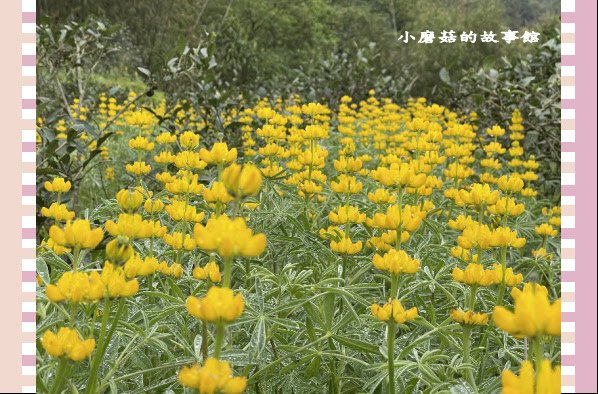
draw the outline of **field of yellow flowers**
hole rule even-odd
[[[200,109],[162,102],[151,107],[142,106],[133,92],[123,102],[103,94],[92,108],[76,101],[69,107],[72,118],[38,123],[53,129],[58,146],[76,138],[100,155],[73,150],[72,161],[92,160],[94,170],[76,184],[61,175],[42,175],[41,193],[53,202],[39,209],[44,224],[39,230],[37,312],[37,386],[41,393],[242,393],[560,393],[559,206],[552,206],[534,190],[540,163],[524,151],[525,121],[519,111],[504,115],[511,121],[481,129],[475,113],[459,114],[420,98],[398,104],[371,91],[368,99],[357,103],[345,95],[335,107],[298,99],[264,99],[226,113],[223,122],[237,125],[241,137],[236,147],[209,129]],[[101,133],[96,136],[70,127],[75,120],[94,121]]]

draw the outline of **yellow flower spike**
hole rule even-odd
[[[498,190],[492,190],[488,184],[481,184],[477,183],[472,185],[469,191],[463,189],[459,191],[459,196],[461,200],[466,204],[471,205],[478,207],[483,206],[487,206],[495,204],[500,196]]]
[[[350,238],[346,237],[342,237],[339,241],[331,240],[330,246],[331,250],[336,253],[348,255],[352,255],[356,254],[360,252],[362,248],[362,242],[360,241],[353,243]]]
[[[205,280],[209,279],[211,282],[216,283],[220,282],[222,278],[219,267],[215,260],[211,260],[203,267],[196,267],[193,269],[192,276],[196,279],[201,280]]]
[[[217,217],[212,217],[207,221],[206,225],[196,224],[194,230],[195,239],[199,248],[211,252],[216,252],[223,257],[232,257],[236,256],[251,257],[257,256],[264,252],[266,245],[266,238],[264,234],[253,234],[253,231],[247,227],[244,218],[236,218],[232,219],[225,215],[221,215]]]
[[[77,247],[83,249],[93,249],[103,240],[103,232],[101,228],[91,229],[89,220],[77,219],[74,221],[67,221],[64,228],[54,225],[50,227],[49,232],[50,237],[54,243],[61,246],[65,246],[73,248]]]
[[[119,265],[124,263],[132,257],[133,253],[133,249],[129,241],[129,238],[125,236],[120,235],[111,241],[106,245],[106,259],[114,264]]]
[[[356,223],[363,223],[366,219],[365,213],[360,213],[357,207],[344,205],[339,207],[334,211],[330,212],[328,216],[330,222],[337,224]]]
[[[514,198],[500,197],[494,205],[488,206],[488,211],[494,215],[501,216],[505,215],[512,216],[518,216],[522,214],[525,210],[525,204],[518,204]]]
[[[197,246],[196,241],[190,234],[186,234],[184,238],[182,233],[176,231],[171,234],[164,234],[163,237],[164,242],[172,248],[176,250],[184,250],[189,251],[193,250]]]
[[[495,280],[495,272],[492,270],[488,270],[484,269],[482,265],[477,263],[469,263],[465,270],[455,267],[452,272],[453,279],[458,282],[466,284],[472,286],[481,286],[485,287],[494,284]],[[502,274],[501,279],[502,281]]]
[[[186,131],[180,135],[179,138],[179,142],[182,148],[189,150],[192,150],[196,148],[199,144],[200,138],[199,134],[195,134],[194,132],[190,131]]]
[[[147,198],[144,204],[144,210],[149,214],[154,214],[158,213],[162,211],[164,207],[164,203],[160,200],[159,199],[153,200],[151,198]]]
[[[459,215],[456,219],[452,219],[448,221],[448,225],[453,229],[457,230],[462,231],[466,228],[476,223],[472,218],[471,216]]]
[[[57,202],[53,202],[49,208],[43,207],[41,208],[40,212],[42,216],[52,218],[58,221],[63,221],[72,220],[75,215],[75,211],[69,211],[66,204],[61,204]]]
[[[176,158],[177,157],[170,152],[168,151],[163,151],[159,154],[154,156],[153,158],[155,163],[164,164],[171,164],[175,162]]]
[[[55,302],[69,301],[74,303],[87,302],[93,302],[97,301],[103,297],[105,292],[105,288],[97,271],[93,271],[89,273],[68,271],[61,275],[56,284],[48,284],[46,287],[46,295],[50,301]]]
[[[128,144],[131,149],[133,149],[141,151],[150,151],[154,149],[154,144],[153,142],[149,142],[147,138],[141,136],[139,136],[129,140]]]
[[[383,305],[373,304],[370,309],[373,316],[382,321],[389,322],[394,322],[398,324],[403,324],[406,322],[414,320],[418,315],[417,308],[413,307],[407,310],[404,309],[401,303],[398,299],[393,299]]]
[[[521,191],[524,187],[524,183],[523,179],[519,176],[515,174],[511,174],[510,176],[504,175],[497,180],[497,184],[500,189],[504,192],[516,193]]]
[[[331,183],[331,187],[332,191],[336,193],[349,194],[355,194],[361,192],[363,185],[362,183],[357,181],[356,177],[352,176],[349,176],[345,174],[340,174],[337,182],[333,181]]]
[[[66,181],[62,178],[58,177],[59,178],[54,178],[51,183],[48,181],[44,182],[44,186],[45,190],[46,190],[53,193],[64,193],[68,192],[71,188],[71,183],[70,181]]]
[[[515,248],[519,248],[523,247],[526,243],[525,238],[517,238],[517,230],[512,230],[508,227],[498,227],[492,231],[491,240],[491,245],[494,247],[502,247],[506,246]]]
[[[232,195],[240,198],[256,194],[260,189],[262,182],[262,176],[259,169],[254,164],[246,164],[242,166],[235,163],[225,169],[222,173],[222,181]]]
[[[147,238],[153,235],[154,229],[154,224],[150,221],[144,220],[140,214],[130,214],[124,213],[119,215],[117,222],[109,220],[105,223],[105,227],[108,233],[114,237],[121,236],[125,236],[131,239]]]
[[[216,323],[221,322],[229,323],[240,317],[244,309],[244,301],[243,296],[239,293],[235,294],[230,288],[224,288],[212,286],[208,291],[205,297],[200,299],[192,296],[188,297],[186,303],[187,311],[193,316],[203,321],[207,321]]]
[[[505,282],[506,286],[510,287],[514,287],[518,285],[523,282],[523,276],[521,273],[515,274],[512,268],[507,268],[505,271]],[[494,284],[501,284],[503,275],[502,268],[501,264],[493,263],[494,271]]]
[[[174,278],[181,278],[184,272],[182,265],[178,264],[179,263],[175,263],[170,266],[169,275],[173,277]]]
[[[134,163],[130,164],[126,164],[125,168],[128,173],[138,176],[148,174],[151,170],[151,166],[142,161],[135,161]]]
[[[176,136],[168,132],[164,132],[162,133],[156,137],[156,142],[159,144],[170,144],[176,142],[177,139]]]
[[[493,234],[490,229],[487,225],[481,225],[475,222],[463,230],[462,235],[457,238],[457,242],[459,246],[465,249],[471,249],[476,247],[480,247],[482,249],[489,249],[492,245],[491,243]]]
[[[369,201],[377,204],[390,203],[394,203],[397,197],[393,194],[391,194],[389,190],[381,188],[377,188],[374,192],[369,192],[367,197]]]
[[[494,125],[494,126],[486,130],[488,135],[494,137],[499,137],[503,136],[506,132],[503,128],[497,125]]]
[[[213,165],[217,165],[228,164],[234,162],[237,158],[237,149],[233,148],[229,150],[227,144],[223,142],[218,142],[213,145],[210,151],[209,151],[204,148],[201,149],[199,153],[201,159],[207,163]]]
[[[515,301],[514,311],[512,312],[501,306],[494,307],[493,318],[494,323],[501,329],[507,332],[517,338],[532,337],[539,335],[545,335],[560,336],[561,308],[561,303],[560,299],[551,304],[548,299],[547,291],[545,287],[532,283],[528,283],[524,285],[523,291],[513,287],[512,294]]]
[[[182,169],[186,169],[199,170],[204,169],[207,165],[207,163],[201,159],[200,155],[196,152],[188,151],[180,151],[174,158],[173,162],[177,168]]]
[[[216,393],[235,394],[240,394],[246,389],[247,381],[245,377],[234,377],[232,373],[232,369],[227,361],[223,361],[213,358],[208,358],[203,367],[196,363],[189,367],[182,367],[178,375],[178,380],[181,385],[197,390],[201,394],[212,394]]]
[[[537,375],[531,362],[526,360],[522,361],[520,371],[518,376],[509,370],[504,370],[501,376],[502,390],[502,394],[559,394],[561,391],[561,369],[559,365],[552,367],[549,359],[542,359],[540,363],[540,367]]]
[[[172,220],[179,222],[179,221],[194,222],[200,222],[204,220],[205,216],[205,212],[197,212],[196,207],[186,203],[185,201],[173,200],[170,205],[166,206],[165,210]]]
[[[455,309],[450,312],[450,316],[452,320],[461,324],[474,326],[476,325],[480,326],[487,325],[488,319],[488,313],[480,313],[472,311],[464,311],[460,309]]]
[[[137,293],[139,289],[139,283],[136,279],[128,280],[127,282],[125,273],[122,267],[116,267],[109,262],[105,262],[101,275],[102,282],[104,283],[108,296],[113,298],[124,297],[129,297]]]
[[[356,172],[360,171],[364,163],[358,158],[349,157],[345,156],[341,156],[338,160],[334,160],[333,164],[336,171],[341,172]]]
[[[124,212],[134,212],[140,207],[144,200],[144,196],[142,192],[134,188],[130,188],[128,189],[121,189],[116,195],[116,199],[118,204]]]
[[[558,231],[555,229],[549,224],[544,223],[534,228],[534,230],[538,235],[550,237],[555,237],[558,235]]]
[[[383,255],[377,254],[374,255],[372,260],[374,267],[380,270],[385,271],[393,275],[408,274],[415,274],[419,269],[420,264],[419,260],[411,258],[405,251],[401,250],[392,249]]]
[[[216,181],[212,185],[210,189],[205,189],[203,194],[206,201],[210,203],[216,203],[227,204],[233,200],[233,198],[228,192],[226,187],[223,182]]]
[[[65,327],[61,327],[57,334],[49,330],[45,331],[41,338],[42,346],[47,353],[53,357],[57,357],[66,356],[70,359],[77,362],[85,359],[92,353],[95,348],[95,340],[91,338],[90,339],[82,340],[75,329]]]
[[[402,208],[397,205],[392,205],[387,208],[386,214],[378,216],[378,214],[375,215],[372,221],[373,227],[376,227],[394,230],[400,227],[404,230],[411,232],[413,232],[418,229],[422,221],[426,214],[414,206],[407,205]]]

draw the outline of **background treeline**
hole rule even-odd
[[[262,96],[286,96],[295,92],[309,100],[324,100],[333,104],[345,93],[361,100],[372,87],[381,95],[401,101],[410,96],[422,96],[455,109],[480,113],[480,126],[506,122],[515,106],[520,108],[530,131],[526,142],[546,164],[544,186],[556,192],[559,180],[559,103],[560,85],[558,65],[560,61],[559,0],[308,0],[286,1],[264,0],[135,0],[124,2],[109,0],[38,0],[38,109],[44,117],[66,111],[65,102],[77,97],[83,100],[96,100],[99,91],[110,91],[112,95],[125,95],[129,88],[141,92],[155,86],[159,97],[185,98],[206,110],[218,129],[219,116],[228,106],[237,105],[240,96],[250,100]],[[491,30],[498,34],[499,44],[464,43],[426,45],[400,42],[396,39],[407,31],[418,39],[419,32],[430,29],[438,34],[443,30],[484,32]],[[541,33],[539,44],[515,43],[508,45],[500,40],[500,31],[509,30],[534,30]]]

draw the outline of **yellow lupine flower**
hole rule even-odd
[[[216,165],[226,164],[234,162],[237,158],[237,149],[233,148],[229,150],[227,144],[223,142],[216,142],[209,151],[204,148],[200,149],[199,155],[202,160],[209,164]]]
[[[341,172],[357,172],[362,169],[363,163],[359,158],[348,157],[346,156],[341,156],[338,160],[334,160],[333,164],[336,171]]]
[[[553,368],[549,359],[543,359],[540,364],[539,372],[535,374],[534,368],[531,362],[526,360],[522,361],[520,371],[518,376],[509,370],[504,370],[501,377],[502,389],[502,394],[561,394],[561,369],[559,364]]]
[[[194,249],[197,245],[195,240],[190,234],[186,234],[184,238],[182,233],[176,231],[171,234],[164,234],[162,238],[163,238],[164,242],[172,248],[176,250],[183,250],[190,251]]]
[[[40,212],[42,216],[52,218],[58,221],[64,221],[73,219],[75,215],[75,211],[69,211],[66,204],[61,204],[57,202],[53,202],[49,208],[43,207],[41,208]]]
[[[504,175],[497,180],[497,184],[500,189],[504,192],[518,192],[522,190],[524,186],[524,182],[519,175],[511,174],[510,176]]]
[[[396,197],[393,193],[392,195],[389,190],[381,188],[377,188],[379,189],[374,190],[374,192],[369,192],[367,198],[368,196],[368,200],[372,202],[377,204],[388,203],[394,203],[396,199]]]
[[[164,132],[162,133],[156,137],[156,142],[160,144],[170,144],[176,142],[177,139],[176,136],[168,132]]]
[[[549,224],[544,223],[534,228],[534,230],[538,235],[550,237],[555,237],[558,235],[558,231],[555,229]]]
[[[145,211],[149,214],[154,214],[158,213],[162,211],[164,207],[164,203],[160,200],[159,199],[153,200],[151,198],[147,198],[144,204],[144,207]]]
[[[373,316],[382,321],[389,322],[394,322],[398,324],[402,324],[408,321],[414,320],[418,314],[417,308],[413,307],[407,310],[404,309],[401,303],[398,299],[393,299],[384,305],[372,304],[371,307],[371,312]]]
[[[376,213],[373,218],[366,220],[366,224],[370,227],[390,229],[397,229],[400,227],[404,230],[411,232],[417,230],[426,214],[417,207],[407,205],[402,208],[397,205],[392,205],[387,208],[386,214]]]
[[[81,272],[67,271],[62,274],[56,284],[48,284],[46,287],[46,295],[50,301],[57,302],[68,301],[76,303],[85,302],[94,302],[100,300],[105,295],[105,287],[101,279],[100,275],[96,270],[89,273]]]
[[[209,279],[212,283],[217,283],[221,281],[221,276],[219,267],[215,260],[211,260],[203,267],[196,267],[193,269],[192,276],[196,279],[201,280],[205,280]]]
[[[488,206],[488,211],[495,215],[501,216],[505,215],[512,216],[518,216],[522,214],[525,210],[525,204],[518,204],[514,198],[510,197],[500,197],[494,205]]]
[[[194,232],[195,239],[199,248],[208,251],[214,251],[223,257],[243,256],[244,257],[254,257],[260,255],[265,250],[266,244],[266,238],[264,234],[260,233],[254,235],[252,230],[247,227],[244,218],[236,218],[232,219],[225,215],[221,215],[217,217],[211,217],[204,226],[199,223],[195,225]]]
[[[517,274],[514,273],[513,269],[509,267],[506,269],[504,274],[505,278],[505,282],[506,286],[510,287],[514,287],[520,284],[523,280],[523,276],[521,273]],[[494,284],[502,284],[502,279],[503,273],[501,264],[493,263],[494,270],[492,270],[494,273]]]
[[[205,212],[197,212],[196,207],[186,203],[185,201],[177,200],[172,200],[171,204],[165,207],[165,210],[172,220],[176,221],[197,222],[201,222],[205,217]]]
[[[125,168],[127,172],[136,175],[136,176],[148,174],[151,170],[151,166],[142,161],[135,161],[134,163],[130,164],[126,164]]]
[[[208,358],[203,367],[196,363],[189,367],[182,367],[178,375],[178,380],[181,385],[197,390],[201,394],[213,394],[217,393],[236,394],[242,393],[246,389],[247,381],[245,377],[233,377],[232,369],[227,361],[221,361],[214,358]]]
[[[252,164],[246,164],[242,166],[235,163],[225,169],[222,173],[222,181],[232,195],[238,197],[244,197],[256,194],[260,189],[262,181],[262,177],[258,168]]]
[[[127,280],[125,273],[122,267],[116,267],[106,260],[101,275],[102,280],[105,286],[106,292],[109,297],[117,298],[118,297],[129,297],[137,293],[139,286],[137,279]]]
[[[461,324],[466,325],[487,325],[488,319],[488,313],[480,313],[472,311],[464,311],[460,309],[455,309],[450,312],[450,316],[452,320]]]
[[[150,151],[154,149],[154,144],[153,142],[149,142],[147,138],[140,136],[134,138],[129,140],[128,143],[129,147],[132,149],[143,151]]]
[[[466,204],[471,205],[478,207],[482,206],[486,206],[495,204],[500,196],[498,190],[492,190],[488,184],[481,184],[477,183],[472,185],[469,191],[462,189],[459,192],[459,196],[461,200]]]
[[[173,162],[177,168],[182,169],[191,169],[200,170],[205,168],[208,163],[201,159],[200,153],[189,151],[182,151],[175,155]]]
[[[330,247],[332,251],[340,254],[353,255],[360,252],[362,248],[362,242],[360,241],[353,243],[350,238],[345,236],[338,241],[332,240],[330,243]]]
[[[42,347],[50,356],[57,357],[65,356],[74,361],[81,361],[88,357],[92,353],[95,348],[95,341],[93,338],[82,340],[76,330],[71,328],[61,327],[58,331],[58,333],[55,333],[50,330],[45,331],[41,338]]]
[[[63,229],[55,225],[50,227],[49,232],[50,238],[58,245],[65,246],[73,248],[77,247],[83,249],[93,249],[103,240],[103,232],[101,228],[96,228],[92,230],[88,220],[81,219],[77,219],[74,221],[67,221]]]
[[[352,176],[349,176],[345,174],[340,174],[337,181],[331,181],[331,190],[336,193],[349,194],[353,194],[361,192],[363,185],[361,182],[357,181],[356,177]]]
[[[526,242],[525,238],[517,238],[517,230],[512,230],[508,227],[498,227],[492,231],[491,240],[491,245],[494,247],[502,247],[506,246],[516,248],[520,248],[524,246]]]
[[[474,223],[478,223],[473,220],[471,216],[459,215],[456,219],[452,219],[448,221],[448,225],[453,229],[461,231],[470,226]]]
[[[239,293],[235,294],[230,288],[224,288],[213,286],[208,291],[205,297],[200,299],[193,296],[188,297],[186,301],[186,307],[188,312],[193,316],[203,321],[216,322],[225,322],[229,323],[237,319],[243,313],[244,307],[244,301],[243,296]]]
[[[153,158],[155,163],[164,164],[171,164],[175,162],[176,158],[177,157],[170,152],[168,151],[163,151],[159,154],[154,156]]]
[[[337,224],[356,223],[363,223],[366,219],[366,213],[360,213],[357,207],[344,205],[339,207],[334,211],[330,212],[328,216],[330,222]]]
[[[212,203],[216,203],[227,204],[233,200],[233,198],[228,192],[226,187],[223,182],[216,181],[212,185],[210,189],[205,189],[203,193],[204,199],[208,202]]]
[[[561,303],[560,299],[551,304],[548,299],[547,288],[533,283],[526,283],[522,291],[514,287],[511,293],[514,299],[515,303],[514,311],[512,312],[501,306],[495,307],[493,314],[493,321],[499,328],[509,333],[517,338],[532,337],[546,334],[554,336],[560,336],[561,324]]]
[[[122,264],[129,260],[133,255],[133,249],[129,241],[129,238],[125,236],[119,235],[114,239],[109,242],[106,246],[106,259],[115,264]]]
[[[199,182],[199,178],[197,174],[190,175],[186,174],[179,177],[164,177],[165,185],[165,189],[169,192],[175,194],[200,194],[204,191],[204,186]]]
[[[491,247],[492,235],[490,228],[486,225],[481,225],[475,222],[463,230],[462,235],[457,238],[458,245],[465,249],[471,249],[475,247],[479,247],[482,249],[487,249]]]
[[[383,255],[375,254],[372,260],[374,267],[380,270],[388,272],[393,275],[398,275],[403,273],[410,274],[416,273],[419,269],[420,264],[419,260],[411,258],[405,251],[401,250],[392,249]]]
[[[114,237],[121,236],[125,236],[131,239],[147,238],[153,235],[154,227],[152,221],[144,220],[140,214],[133,214],[123,213],[119,214],[117,222],[109,220],[105,223],[105,227],[108,233]]]
[[[69,181],[65,181],[64,178],[57,177],[52,180],[52,182],[48,181],[44,182],[44,187],[47,191],[55,193],[63,193],[68,192],[71,188],[71,182]]]
[[[135,188],[128,189],[121,189],[116,195],[116,199],[119,206],[126,212],[131,212],[135,211],[140,207],[143,202],[144,197],[143,193],[139,190]]]
[[[191,131],[186,131],[180,135],[179,138],[179,142],[182,148],[190,150],[195,149],[199,144],[200,136]]]
[[[450,253],[453,257],[461,259],[467,262],[477,263],[478,261],[478,255],[476,254],[470,256],[469,250],[463,248],[459,246],[456,246],[451,248]]]
[[[40,247],[45,249],[47,250],[51,250],[58,255],[60,255],[71,251],[71,248],[57,244],[52,238],[50,238],[46,240],[42,240]]]
[[[453,279],[461,283],[464,283],[471,286],[488,286],[494,284],[495,271],[489,270],[484,269],[482,265],[477,263],[471,263],[466,267],[464,271],[457,267],[454,268],[452,272]]]

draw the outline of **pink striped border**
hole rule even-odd
[[[22,0],[21,37],[21,118],[22,125],[21,134],[21,162],[22,176],[21,201],[23,214],[21,225],[21,249],[22,253],[21,270],[21,329],[22,333],[21,356],[21,367],[22,381],[21,392],[35,392],[36,358],[36,344],[35,340],[36,322],[36,264],[35,260],[36,232],[35,206],[36,184],[36,134],[35,130],[36,118],[36,82],[35,75],[36,39],[35,35],[36,11],[36,0]]]
[[[596,88],[596,1],[561,0],[561,31],[562,35],[561,52],[561,116],[562,120],[561,149],[562,238],[561,250],[562,264],[561,268],[562,296],[562,392],[597,392],[596,372],[596,263],[597,259],[596,238]],[[576,80],[584,82],[576,87]],[[576,211],[581,213],[577,218]]]
[[[576,333],[575,314],[575,189],[575,152],[573,144],[575,140],[575,67],[573,55],[575,54],[575,26],[573,14],[575,9],[575,0],[566,0],[561,3],[562,12],[561,35],[561,209],[561,296],[562,300],[561,373],[561,392],[566,393],[576,392],[575,361],[575,337]]]

